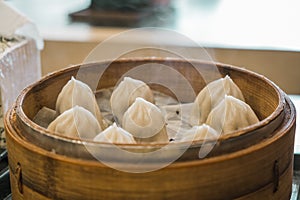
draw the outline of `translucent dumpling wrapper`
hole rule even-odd
[[[199,126],[194,126],[190,129],[184,132],[178,133],[173,141],[178,142],[196,141],[198,140],[210,140],[219,139],[217,138],[221,135],[217,131],[208,125],[204,124],[203,124]]]
[[[169,138],[175,139],[174,138],[176,137],[177,133],[184,132],[192,128],[192,127],[189,122],[191,110],[193,103],[187,103],[183,104],[179,104],[165,105],[159,106],[159,107],[165,118],[167,131]]]
[[[125,144],[129,144],[136,143],[132,135],[125,130],[117,126],[116,123],[112,123],[114,124],[110,126],[102,132],[97,135],[93,140],[99,142],[112,143]]]
[[[259,120],[254,112],[248,104],[234,97],[225,95],[225,98],[212,110],[207,119],[206,123],[219,132],[228,133],[232,131],[238,130],[259,122]]]
[[[77,80],[73,77],[72,77],[62,89],[58,96],[56,103],[56,111],[60,114],[69,109],[77,105],[82,107],[90,111],[97,119],[102,129],[104,129],[106,126],[97,103],[95,96],[93,92],[89,86],[81,81]]]
[[[130,78],[131,77],[125,77],[123,81],[121,81],[119,85],[115,88],[111,96],[110,102],[113,115],[115,116],[119,124],[122,124],[122,119],[124,114],[129,107],[134,102],[137,97],[140,97],[152,103],[154,103],[154,97],[152,92],[148,85],[146,84],[142,81]]]
[[[208,116],[212,109],[216,107],[224,98],[225,95],[228,95],[233,96],[243,101],[245,101],[242,93],[240,89],[239,88],[227,74],[225,77],[214,81],[209,83],[205,88],[203,88],[197,96],[194,102],[193,108],[191,113],[190,124],[193,125],[200,125],[206,121]]]
[[[137,98],[133,104],[128,108],[123,117],[122,127],[134,136],[135,140],[139,143],[151,143],[155,142],[160,143],[166,143],[170,141],[167,134],[166,127],[165,119],[162,113],[158,107],[142,98]]]
[[[79,106],[75,106],[68,110],[67,110],[60,115],[53,121],[50,123],[47,129],[50,131],[52,131],[68,137],[71,137],[85,139],[93,139],[98,133],[102,131],[102,130],[97,120],[93,114],[91,112],[84,108]]]

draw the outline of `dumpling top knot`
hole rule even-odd
[[[76,105],[68,110],[65,111],[60,115],[53,121],[50,123],[47,129],[54,132],[59,133],[65,136],[84,139],[92,139],[102,130],[97,120],[93,114],[91,112],[84,108]]]
[[[113,115],[117,118],[117,120],[121,125],[123,116],[126,111],[133,103],[136,99],[138,97],[140,97],[152,103],[154,103],[154,97],[152,92],[148,85],[142,81],[130,78],[131,77],[125,77],[115,89],[112,94],[111,97],[110,101]]]
[[[134,103],[128,110],[128,117],[130,117],[134,122],[137,126],[142,127],[146,127],[151,125],[152,121],[152,116],[150,116],[156,113],[157,112],[161,112],[154,107],[150,103],[139,97],[138,97]],[[163,128],[162,127],[164,123],[162,123],[162,126],[159,128]],[[152,111],[151,109],[153,109],[153,113]],[[163,122],[163,120],[159,122]],[[160,114],[159,116],[161,116]]]
[[[254,112],[248,104],[232,96],[225,95],[225,98],[212,110],[207,119],[206,123],[212,127],[219,132],[222,132],[226,134],[232,131],[233,131],[249,126],[258,122],[259,122],[259,120]]]
[[[102,132],[97,135],[93,140],[98,142],[117,143],[127,143],[125,144],[135,143],[135,141],[132,135],[123,129],[117,126],[116,123],[112,123],[114,124],[110,126]]]
[[[245,101],[242,93],[240,89],[239,88],[227,74],[224,78],[221,78],[211,82],[204,87],[199,93],[195,99],[191,115],[191,117],[190,121],[191,125],[200,125],[204,123],[212,109],[218,105],[224,98],[225,95],[228,95],[233,96],[243,101]]]
[[[67,83],[62,89],[58,96],[56,103],[56,110],[57,114],[60,114],[67,110],[68,110],[77,105],[82,107],[86,109],[92,113],[97,119],[102,129],[106,128],[105,127],[101,113],[96,100],[95,96],[93,92],[88,85],[78,80],[77,80],[72,76],[70,80]]]
[[[122,127],[126,130],[130,132],[135,138],[136,142],[154,142],[156,141],[160,143],[167,143],[169,139],[166,130],[166,124],[165,119],[162,113],[157,106],[147,101],[142,98],[137,98],[135,101],[128,109],[125,113],[123,119]]]

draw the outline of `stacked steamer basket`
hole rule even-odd
[[[101,62],[72,67],[49,75],[24,90],[18,98],[14,107],[6,114],[5,123],[7,134],[7,146],[9,154],[9,164],[11,172],[11,185],[14,199],[281,199],[289,200],[292,189],[293,148],[295,129],[295,108],[289,99],[279,88],[266,78],[255,73],[239,68],[221,64],[173,59],[144,58],[142,59],[125,59],[113,61],[105,71],[102,76],[97,89],[106,88],[114,86],[124,73],[129,70],[147,63],[162,64],[176,70],[187,79],[197,94],[205,86],[205,82],[193,66],[201,69],[201,74],[214,79],[212,69],[215,64],[222,76],[229,75],[242,91],[246,101],[252,108],[260,119],[259,123],[220,137],[213,149],[205,158],[199,159],[198,154],[200,146],[205,144],[201,141],[194,141],[179,159],[164,168],[146,173],[130,173],[117,170],[103,164],[91,156],[86,149],[90,147],[103,151],[107,157],[103,158],[106,162],[118,163],[123,166],[128,167],[136,165],[137,160],[126,159],[108,152],[113,151],[112,144],[95,144],[89,141],[80,141],[57,135],[39,126],[32,121],[37,112],[44,106],[54,109],[57,96],[62,88],[72,76],[76,76],[79,69],[84,71],[85,76],[93,79],[98,70],[106,66],[109,62]],[[160,145],[140,144],[120,144],[120,148],[138,152],[144,149],[155,151],[161,147]],[[183,146],[174,143],[161,158],[153,159],[143,163],[144,167],[157,164]],[[185,90],[174,81],[174,85],[188,98],[190,94],[184,94]],[[170,91],[156,85],[154,89],[167,93]],[[171,82],[173,77],[160,77],[169,78]]]

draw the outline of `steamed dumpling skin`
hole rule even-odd
[[[152,103],[154,103],[154,97],[152,92],[148,85],[146,84],[142,81],[130,78],[131,77],[125,77],[115,89],[112,94],[111,97],[110,101],[113,115],[116,117],[119,124],[122,124],[122,119],[124,114],[129,107],[135,100],[138,96]]]
[[[248,104],[232,96],[228,96],[226,95],[224,99],[212,110],[207,119],[206,123],[219,132],[227,133],[249,126],[258,122],[259,122],[258,118],[254,112]]]
[[[75,106],[70,109],[65,111],[60,115],[53,121],[50,123],[47,129],[50,131],[52,131],[68,137],[78,138],[85,139],[93,139],[98,133],[102,131],[102,130],[97,120],[93,114],[91,112],[84,108],[79,106]]]
[[[245,101],[242,93],[238,86],[231,79],[228,75],[224,77],[209,83],[206,87],[202,89],[195,99],[191,115],[190,124],[193,125],[200,125],[206,121],[208,116],[212,109],[216,107],[224,98],[225,95],[228,95],[233,96],[243,101]]]
[[[102,129],[106,128],[105,127],[105,124],[99,108],[94,94],[93,92],[88,85],[72,77],[62,89],[58,96],[56,103],[56,110],[58,114],[60,114],[69,109],[77,105],[82,107],[86,109],[92,113],[96,118]]]
[[[216,139],[221,135],[218,132],[208,125],[207,124],[203,124],[199,126],[193,126],[192,128],[185,132],[181,133],[175,138],[175,142],[182,142],[202,140],[209,140]]]
[[[128,109],[125,113],[123,119],[122,127],[126,130],[133,135],[137,143],[150,143],[154,142],[161,143],[165,143],[169,142],[169,139],[167,133],[165,119],[162,113],[157,106],[147,101],[142,98],[137,98],[135,101]]]
[[[116,123],[112,123],[114,124],[110,126],[102,132],[97,135],[93,140],[97,142],[113,143],[124,144],[129,144],[136,143],[132,135],[125,130],[117,126]]]

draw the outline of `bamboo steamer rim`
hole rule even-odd
[[[199,164],[204,165],[208,165],[222,161],[232,159],[258,151],[263,148],[273,143],[288,134],[290,129],[292,129],[296,122],[296,109],[294,105],[290,99],[285,95],[285,101],[287,104],[286,109],[286,113],[290,116],[285,118],[286,123],[282,124],[279,129],[275,130],[276,133],[273,136],[266,139],[262,142],[253,145],[244,149],[237,151],[204,159],[186,161],[184,162],[174,162],[166,167],[169,169],[187,168],[190,167],[198,166]],[[10,123],[10,119],[15,118],[17,105],[14,105],[5,115],[5,129],[8,130],[9,135],[14,141],[27,150],[32,151],[43,156],[60,161],[78,165],[91,166],[95,166],[103,168],[107,168],[107,166],[101,162],[97,160],[87,160],[70,157],[58,154],[48,151],[29,142],[24,139],[18,135],[16,130],[12,123]],[[168,169],[164,168],[160,170],[166,170]]]
[[[34,88],[39,87],[40,84],[52,78],[74,70],[83,67],[87,67],[97,65],[114,63],[114,64],[130,62],[177,62],[175,63],[183,62],[181,63],[187,62],[193,65],[195,64],[214,65],[218,67],[222,67],[234,71],[238,71],[253,76],[260,79],[265,82],[274,89],[278,97],[278,104],[275,110],[269,116],[255,124],[246,127],[229,133],[223,134],[219,137],[217,141],[220,142],[236,138],[247,133],[267,125],[271,122],[284,111],[285,94],[278,86],[266,77],[255,72],[250,71],[246,69],[230,65],[217,62],[211,62],[193,59],[164,58],[156,57],[148,57],[144,58],[137,57],[139,58],[121,58],[113,61],[109,60],[105,60],[100,62],[95,62],[80,64],[73,65],[64,69],[55,71],[45,76],[38,81],[28,86],[21,92],[16,101],[16,112],[18,116],[26,126],[30,127],[34,130],[51,138],[61,140],[67,142],[80,144],[85,145],[87,144],[92,145],[102,145],[106,146],[117,145],[121,148],[140,148],[142,149],[147,147],[156,148],[160,148],[170,143],[141,144],[108,143],[102,142],[95,142],[91,140],[83,140],[66,136],[52,132],[38,125],[28,118],[24,111],[22,106],[25,98],[28,93]],[[189,144],[193,145],[202,144],[204,140],[198,140],[191,142],[177,142],[171,145],[180,145]],[[207,143],[212,142],[216,140],[206,140]]]

